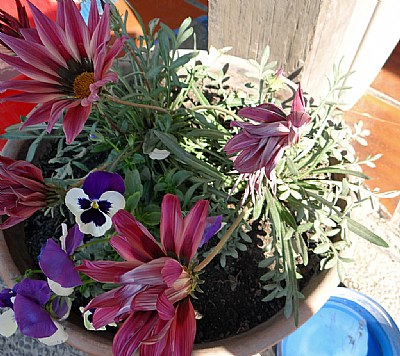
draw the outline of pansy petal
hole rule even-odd
[[[206,222],[206,227],[202,237],[202,239],[200,243],[199,248],[203,246],[206,243],[221,229],[222,223],[222,215],[217,216],[207,217]]]
[[[97,209],[92,209],[85,211],[76,217],[76,221],[79,226],[79,229],[85,234],[89,234],[95,237],[99,237],[104,235],[112,226],[112,221],[110,217]]]
[[[84,236],[84,235],[79,229],[79,225],[75,225],[69,229],[66,237],[65,240],[66,253],[70,256],[72,256],[78,246],[80,246],[83,240]]]
[[[83,183],[82,188],[91,200],[96,200],[100,199],[101,195],[106,192],[111,191],[119,192],[122,196],[125,191],[124,181],[122,177],[118,174],[104,171],[96,171],[89,174]]]
[[[98,204],[101,210],[109,216],[112,217],[116,212],[125,207],[125,200],[123,195],[118,192],[114,191],[107,191],[101,195]],[[103,210],[101,206],[102,202],[106,202],[108,203],[105,209]]]
[[[38,338],[39,341],[47,345],[48,346],[53,346],[64,343],[68,340],[68,335],[61,324],[54,322],[55,325],[57,329],[55,333],[48,337],[42,338]]]
[[[58,283],[65,288],[75,287],[82,284],[78,273],[75,269],[74,263],[69,257],[66,252],[62,250],[60,246],[52,239],[48,239],[46,245],[42,249],[39,258],[39,264],[44,274],[50,279]]]
[[[74,291],[74,287],[69,287],[67,288],[63,287],[58,283],[48,278],[47,277],[47,281],[51,290],[56,294],[60,296],[67,296],[71,295]]]
[[[76,216],[81,214],[84,209],[81,204],[80,202],[83,200],[90,201],[88,196],[84,193],[83,189],[77,188],[71,188],[66,194],[65,199],[65,203],[70,211]]]
[[[0,293],[0,308],[9,307],[7,308],[12,308],[13,304],[11,300],[11,298],[15,296],[15,294],[12,289],[6,288],[4,288]]]
[[[19,294],[17,294],[14,303],[14,307],[15,317],[18,327],[22,334],[36,338],[43,338],[48,337],[54,334],[58,330],[51,318],[49,314],[39,305],[29,298]]]
[[[15,333],[18,327],[17,323],[16,322],[14,312],[12,309],[9,309],[0,314],[0,335],[4,336],[5,337],[9,337]]]
[[[72,304],[71,298],[64,297],[60,296],[58,296],[52,301],[51,305],[51,309],[57,316],[59,320],[63,320],[67,319],[70,313]]]
[[[15,285],[13,289],[16,294],[22,295],[28,298],[42,306],[50,299],[51,293],[50,289],[46,281],[38,280],[34,280],[27,278],[20,282]]]

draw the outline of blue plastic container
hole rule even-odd
[[[376,302],[370,298],[358,292],[345,288],[338,287],[332,296],[320,310],[301,327],[278,344],[277,351],[277,356],[400,356],[400,331],[388,313]]]

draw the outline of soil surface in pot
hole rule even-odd
[[[267,320],[284,307],[284,298],[276,299],[269,302],[262,302],[261,299],[267,294],[259,280],[266,270],[258,267],[258,263],[263,259],[262,251],[258,246],[261,242],[257,236],[257,231],[252,231],[253,242],[248,245],[248,251],[239,252],[239,259],[227,258],[225,268],[221,268],[218,256],[207,266],[201,278],[205,283],[200,286],[204,293],[196,293],[197,299],[191,298],[197,314],[197,330],[195,343],[199,343],[221,339],[244,332]],[[37,213],[27,221],[25,229],[26,233],[26,242],[29,252],[36,263],[41,248],[50,236],[59,237],[61,233],[60,224],[66,219],[58,213],[52,218],[46,217],[41,213]],[[302,271],[303,278],[300,283],[301,287],[306,284],[315,272],[316,263],[310,263],[309,267]],[[79,298],[81,303],[75,303],[75,312],[79,315],[78,306],[86,304],[89,300]],[[116,330],[110,327],[110,331]]]
[[[268,237],[262,225],[255,221],[252,225],[252,230],[249,234],[252,238],[252,243],[247,245],[247,251],[239,251],[239,258],[226,257],[226,267],[221,267],[218,256],[206,267],[204,272],[200,277],[204,282],[200,287],[204,293],[196,293],[197,299],[191,298],[197,314],[197,330],[195,342],[200,343],[217,340],[244,332],[269,319],[282,309],[285,302],[284,298],[276,299],[267,303],[261,301],[267,294],[260,282],[260,277],[268,270],[258,267],[258,263],[264,259],[263,252],[259,247]],[[42,247],[49,238],[53,237],[58,239],[61,235],[61,225],[66,219],[56,208],[53,215],[44,216],[42,212],[38,212],[25,222],[26,244],[29,252],[36,264]],[[310,257],[309,265],[305,267],[299,267],[303,278],[299,282],[301,290],[307,284],[318,268],[318,261]],[[39,165],[43,171],[45,177],[49,177],[54,170],[54,166],[48,166],[46,157],[49,150],[41,157],[42,161]],[[76,314],[80,314],[78,307],[88,304],[89,300],[79,296],[73,305]],[[215,238],[202,248],[207,251],[218,243]],[[67,216],[69,228],[74,222],[72,216]],[[110,332],[115,332],[116,328],[110,328]]]

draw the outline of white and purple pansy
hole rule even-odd
[[[39,257],[39,265],[48,280],[48,283],[52,291],[58,295],[63,296],[67,296],[73,293],[75,287],[82,284],[79,276],[79,272],[75,268],[74,262],[70,259],[76,249],[83,241],[84,235],[79,229],[78,225],[75,225],[67,231],[67,226],[62,223],[62,236],[60,237],[61,247],[57,242],[52,239],[48,239],[46,244],[42,248]]]
[[[68,208],[75,216],[76,222],[83,233],[98,237],[104,235],[105,232],[111,228],[112,224],[111,217],[119,210],[125,208],[125,200],[123,196],[125,189],[123,180],[121,176],[115,173],[100,171],[90,173],[83,183],[82,188],[73,188],[68,191],[65,198],[65,202]]]
[[[61,325],[57,322],[53,320],[49,312],[45,309],[45,305],[49,302],[51,295],[50,289],[46,281],[27,279],[16,284],[13,289],[4,289],[0,294],[0,307],[8,309],[0,315],[0,334],[7,337],[12,335],[18,328],[22,334],[35,338],[44,343],[51,346],[65,342],[68,336]],[[61,319],[69,312],[68,302],[59,302],[59,307],[55,306],[56,312],[54,312],[56,318]]]

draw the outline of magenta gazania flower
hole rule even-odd
[[[0,92],[9,89],[14,89],[25,93],[5,97],[2,101],[12,101],[42,103],[35,110],[31,112],[27,120],[21,127],[47,122],[47,129],[49,133],[65,110],[67,111],[62,121],[67,143],[71,143],[82,130],[92,108],[92,104],[99,99],[99,91],[106,84],[110,82],[116,82],[118,78],[116,73],[109,72],[112,62],[123,46],[124,38],[118,38],[110,48],[106,47],[110,37],[109,19],[110,13],[109,5],[105,4],[103,14],[100,18],[95,0],[91,0],[91,4],[88,25],[86,25],[73,0],[59,0],[57,11],[57,21],[53,22],[32,4],[29,2],[36,28],[34,33],[22,32],[24,39],[20,39],[4,34],[0,34],[0,38],[17,56],[10,56],[0,53],[0,58],[33,80],[13,80],[0,83]]]
[[[203,200],[199,201],[183,219],[179,199],[175,196],[168,194],[164,197],[161,208],[160,245],[145,228],[126,211],[120,210],[111,218],[118,233],[110,242],[113,247],[125,261],[121,262],[101,261],[84,261],[77,269],[99,282],[114,283],[120,286],[95,298],[84,309],[95,308],[93,324],[96,329],[111,323],[125,320],[114,338],[113,347],[114,354],[120,356],[129,356],[140,347],[140,355],[175,355],[190,356],[196,331],[195,313],[189,295],[195,288],[198,280],[193,268],[193,258],[203,237],[206,225],[208,202]]]
[[[6,157],[0,156],[0,215],[6,215],[9,217],[0,225],[0,229],[6,229],[13,226],[26,219],[41,208],[48,206],[52,199],[57,199],[57,195],[53,189],[45,184],[42,172],[39,168],[28,162],[24,161],[16,161]]]
[[[0,33],[3,33],[13,37],[23,38],[21,32],[25,31],[30,28],[29,19],[25,7],[21,4],[20,0],[15,0],[15,2],[17,7],[18,19],[1,9],[0,10]],[[4,42],[0,40],[0,45],[10,49]]]
[[[286,148],[291,146],[298,142],[301,134],[307,124],[310,122],[311,118],[305,111],[305,105],[300,86],[299,86],[294,98],[290,114],[286,115],[282,109],[275,105],[270,103],[266,103],[253,108],[244,108],[238,111],[238,115],[255,121],[257,123],[231,122],[231,127],[235,126],[240,128],[239,133],[229,140],[224,149],[228,155],[240,153],[234,159],[234,167],[241,175],[241,179],[250,178],[248,189],[252,191],[256,190],[259,191],[261,183],[265,176],[274,187],[275,179],[274,170],[277,164],[282,157]]]

